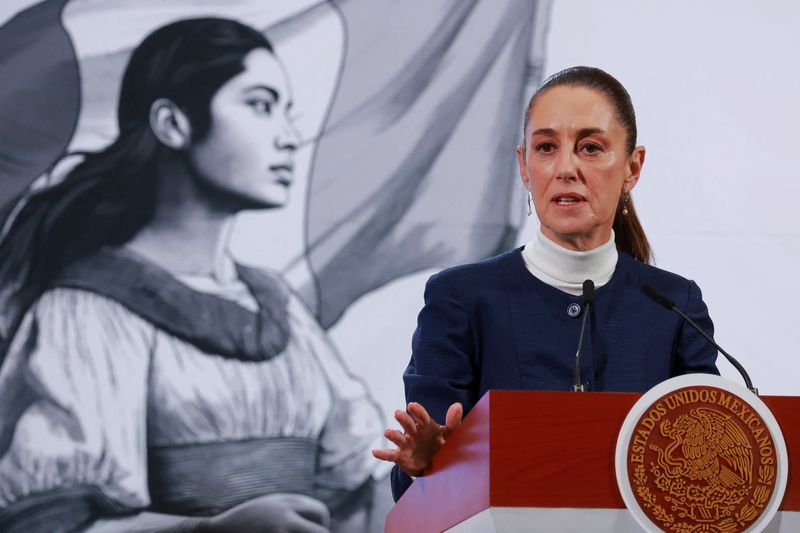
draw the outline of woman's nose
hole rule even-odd
[[[569,181],[578,179],[578,167],[577,154],[571,151],[564,150],[560,152],[559,156],[557,160],[556,175],[557,179]]]
[[[296,150],[301,140],[300,132],[295,125],[292,119],[287,116],[284,121],[283,126],[276,138],[275,142],[277,149],[293,151]]]

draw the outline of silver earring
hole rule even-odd
[[[627,205],[630,198],[630,194],[626,192],[624,193],[623,194],[622,205],[622,209],[621,211],[622,215],[628,215],[629,212],[627,208]]]
[[[531,217],[532,211],[532,194],[530,190],[528,190],[527,201],[527,215]]]

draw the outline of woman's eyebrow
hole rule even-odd
[[[269,93],[275,101],[276,103],[280,101],[280,93],[275,89],[269,86],[261,84],[256,84],[245,87],[243,91],[246,92],[264,91]]]
[[[580,138],[588,136],[594,134],[605,134],[606,130],[596,127],[592,127],[588,128],[583,128],[577,131],[577,136]],[[552,128],[541,128],[532,132],[532,135],[544,135],[555,136],[557,132]]]
[[[590,128],[583,128],[578,131],[578,138],[583,138],[595,134],[607,134],[606,130],[596,127]]]

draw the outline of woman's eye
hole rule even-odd
[[[546,154],[552,153],[555,149],[555,144],[548,142],[542,142],[535,146],[536,151]]]
[[[587,143],[582,147],[583,151],[592,154],[602,151],[602,149],[599,145],[592,143]]]
[[[260,100],[253,100],[246,102],[258,113],[268,114],[267,115],[271,114],[272,106],[272,102],[265,100],[258,99]]]

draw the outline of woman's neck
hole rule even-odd
[[[158,166],[160,188],[158,192],[154,216],[152,220],[145,226],[127,243],[126,247],[150,261],[175,274],[186,274],[209,275],[222,280],[228,243],[235,219],[235,211],[219,205],[207,198],[209,192],[201,190],[196,183],[197,178],[190,175],[183,164],[165,163]]]

